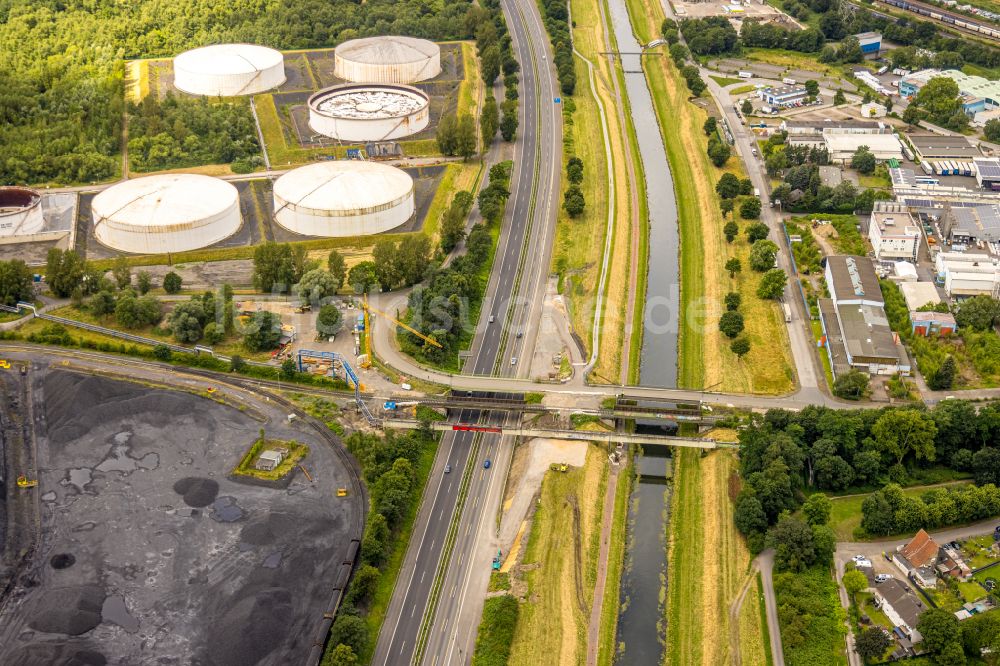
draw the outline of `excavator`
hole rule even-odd
[[[370,323],[370,313],[373,313],[386,319],[391,323],[403,328],[424,341],[439,348],[443,348],[441,344],[431,337],[423,334],[413,328],[389,315],[369,305],[366,293],[363,302],[365,339],[365,359],[361,366],[367,368],[371,366],[371,345],[370,338],[371,334]]]

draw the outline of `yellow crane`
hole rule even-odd
[[[365,349],[366,359],[363,367],[370,367],[371,363],[371,347],[370,338],[371,334],[370,323],[370,312],[380,316],[392,323],[403,328],[426,342],[439,348],[443,348],[441,344],[431,337],[423,334],[413,328],[389,315],[369,305],[366,293],[363,302],[365,337]]]

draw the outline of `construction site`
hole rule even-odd
[[[365,497],[356,471],[332,434],[289,415],[289,407],[247,391],[240,392],[238,409],[229,390],[182,390],[100,376],[62,365],[4,361],[0,366],[4,394],[0,518],[0,664],[77,664],[198,663],[223,665],[303,663],[327,634],[329,613],[339,600],[356,553],[365,511]],[[308,446],[285,488],[235,480],[229,475],[255,439],[265,432],[267,438]]]

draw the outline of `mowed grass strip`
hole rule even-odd
[[[735,455],[730,450],[716,450],[704,456],[697,450],[682,449],[675,456],[674,489],[668,532],[668,582],[666,616],[667,635],[664,664],[679,666],[728,663],[732,657],[729,653],[729,609],[741,588],[750,559],[744,540],[734,528],[730,484],[737,467]]]
[[[530,535],[521,564],[512,570],[512,589],[523,598],[508,662],[510,666],[534,666],[538,664],[580,664],[586,661],[587,629],[593,598],[593,586],[597,553],[593,545],[600,531],[606,464],[603,448],[591,445],[584,468],[572,468],[566,473],[548,471],[544,477],[539,505],[534,515]]]
[[[561,210],[553,256],[553,270],[564,277],[563,291],[568,297],[567,303],[573,328],[583,339],[589,351],[593,350],[593,317],[603,316],[598,362],[594,370],[594,377],[617,382],[621,372],[623,341],[626,334],[623,328],[632,268],[630,264],[630,239],[632,232],[631,190],[625,163],[627,134],[618,117],[611,79],[616,73],[601,52],[606,50],[606,38],[602,25],[598,0],[572,0],[574,46],[595,68],[595,87],[604,107],[611,149],[615,186],[614,192],[608,192],[606,158],[599,108],[591,90],[588,67],[578,55],[575,60],[577,79],[573,124],[565,128],[564,156],[576,153],[585,163],[585,178],[582,186],[587,202],[586,213],[576,221],[570,221]],[[606,239],[608,207],[614,197],[615,211],[603,313],[596,313],[596,300]]]
[[[723,391],[775,394],[789,391],[794,383],[789,344],[780,309],[774,302],[758,300],[756,293],[759,277],[748,269],[749,248],[745,241],[727,245],[722,231],[724,224],[714,186],[725,171],[744,177],[738,157],[731,158],[724,169],[717,169],[707,157],[707,138],[701,129],[708,114],[688,101],[689,91],[670,57],[644,59],[643,64],[652,95],[673,176],[679,215],[680,239],[681,288],[678,385],[690,388],[710,387]],[[751,341],[751,352],[741,361],[729,349],[729,341],[718,329],[718,320],[724,310],[723,299],[728,291],[737,291],[743,296],[741,309],[747,326],[744,334]],[[659,37],[659,28],[664,18],[660,4],[627,0],[633,27],[641,43],[647,43]],[[739,279],[731,281],[723,266],[730,256],[740,257],[745,271]]]
[[[739,642],[741,666],[767,666],[771,661],[765,647],[765,642],[769,640],[766,625],[762,625],[760,607],[763,602],[763,597],[761,592],[759,575],[755,575],[740,610],[739,617]]]

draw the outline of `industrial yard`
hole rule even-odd
[[[63,663],[144,663],[155,657],[158,663],[267,664],[301,663],[307,656],[329,606],[340,564],[350,555],[352,535],[360,524],[363,496],[336,497],[338,487],[352,487],[351,476],[331,446],[306,425],[289,422],[282,408],[249,395],[240,395],[240,409],[226,404],[231,399],[170,390],[53,368],[37,361],[21,379],[34,416],[38,487],[19,489],[19,497],[39,503],[42,530],[31,560],[17,571],[16,587],[7,600],[0,599],[0,662],[10,664]],[[295,469],[286,488],[235,482],[228,477],[262,428],[273,439],[305,443],[310,451],[301,464],[311,474]],[[8,449],[7,463],[31,464]],[[8,403],[7,423],[18,403]],[[17,559],[8,552],[5,565]]]

